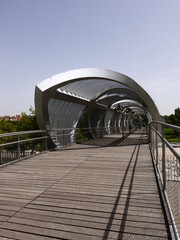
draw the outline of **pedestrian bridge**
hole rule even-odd
[[[0,139],[4,139],[0,143],[0,239],[38,240],[69,239],[93,239],[146,239],[180,239],[180,154],[167,141],[164,137],[164,128],[170,128],[180,133],[180,127],[164,123],[154,102],[144,89],[129,77],[113,71],[98,69],[79,69],[56,75],[38,84],[35,90],[35,103],[37,120],[41,130],[1,134]]]
[[[160,196],[148,143],[149,142],[147,133],[142,130],[138,130],[129,135],[127,138],[122,138],[122,134],[107,135],[100,139],[90,140],[82,144],[75,144],[58,150],[47,152],[7,166],[0,169],[0,219],[1,223],[0,228],[0,239],[53,239],[139,239],[170,239],[169,227],[167,223],[167,217],[162,207],[162,200]]]

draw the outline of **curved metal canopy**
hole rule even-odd
[[[123,109],[129,107],[138,113],[142,111],[153,120],[161,120],[160,115],[154,102],[144,89],[132,79],[120,73],[109,70],[90,68],[78,69],[58,74],[41,82],[36,86],[35,93],[35,107],[37,120],[41,129],[46,129],[69,128],[76,127],[79,120],[85,112],[89,112],[89,123],[90,127],[97,127],[100,122],[104,121],[104,127],[112,118],[113,114],[116,110],[116,106],[120,105]]]

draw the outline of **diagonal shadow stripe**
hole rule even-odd
[[[117,208],[120,198],[122,192],[127,176],[131,163],[137,147],[139,145],[137,144],[134,149],[131,156],[130,160],[127,167],[122,181],[118,194],[116,198],[116,200],[114,204],[113,210],[112,211],[107,225],[102,239],[104,240],[108,238],[109,232],[111,228],[114,217],[114,216],[116,213]]]
[[[132,190],[134,178],[136,166],[138,158],[140,147],[141,145],[139,144],[136,156],[135,162],[133,167],[132,174],[131,178],[128,192],[126,201],[124,210],[123,214],[122,221],[119,232],[117,240],[118,239],[122,239],[123,237],[125,226],[125,222],[126,224],[128,210],[129,208],[130,198]]]

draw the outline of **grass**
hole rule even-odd
[[[180,142],[180,139],[178,138],[168,138],[167,140],[168,142],[172,142],[176,143]]]

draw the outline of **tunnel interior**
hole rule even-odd
[[[160,115],[154,102],[145,90],[137,83],[132,79],[120,73],[109,70],[89,68],[85,69],[78,69],[58,74],[41,82],[36,86],[35,93],[35,109],[38,123],[40,128],[47,130],[71,129],[71,137],[68,141],[73,142],[76,127],[84,125],[85,128],[88,128],[93,138],[98,138],[105,134],[118,133],[125,130],[130,130],[141,127],[142,125],[154,120],[160,120]],[[62,137],[57,138],[53,142],[57,147],[62,145]],[[51,130],[50,135],[52,139],[57,132]]]

